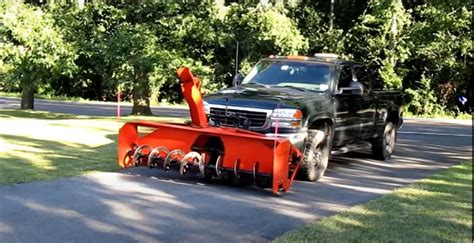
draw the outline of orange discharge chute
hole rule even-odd
[[[186,66],[177,70],[177,74],[181,82],[183,95],[188,104],[192,121],[190,125],[144,121],[126,123],[119,131],[118,146],[118,163],[123,168],[134,166],[145,166],[167,170],[178,170],[181,174],[190,173],[198,173],[207,179],[218,178],[235,182],[248,183],[253,183],[263,188],[270,187],[277,194],[288,191],[299,168],[302,156],[301,152],[290,143],[288,139],[280,139],[241,129],[229,127],[219,127],[209,126],[200,90],[201,86],[201,81],[193,75]],[[148,128],[149,134],[139,134],[138,127]]]

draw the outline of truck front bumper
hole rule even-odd
[[[302,151],[303,151],[304,146],[307,135],[307,132],[305,131],[300,131],[302,132],[295,133],[291,133],[285,134],[286,133],[280,134],[279,132],[276,136],[279,138],[285,138],[289,139],[292,144],[296,147]],[[275,133],[266,133],[265,136],[270,137],[275,137]]]

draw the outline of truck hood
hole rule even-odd
[[[291,108],[304,106],[303,101],[309,99],[313,100],[319,99],[323,100],[326,99],[325,93],[321,93],[309,91],[305,91],[291,88],[281,87],[265,87],[255,86],[240,86],[222,90],[210,95],[208,95],[203,99],[211,105],[225,105],[239,107],[247,107],[274,110],[276,107],[283,108]]]

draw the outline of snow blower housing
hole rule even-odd
[[[201,93],[201,80],[193,76],[187,66],[177,70],[178,77],[181,83],[182,92],[189,107],[191,118],[191,124],[160,123],[147,121],[128,122],[119,130],[118,147],[118,163],[123,168],[134,166],[146,166],[150,168],[160,168],[166,171],[175,170],[182,174],[191,173],[198,173],[207,179],[218,178],[247,183],[253,183],[262,188],[271,188],[274,194],[279,194],[288,191],[299,168],[302,156],[301,152],[286,139],[270,137],[254,132],[237,128],[216,126],[209,126]],[[147,134],[139,134],[138,127],[146,127],[152,131]]]

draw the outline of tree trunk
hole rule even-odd
[[[23,85],[22,90],[21,105],[21,109],[29,109],[33,110],[34,108],[34,89],[32,85]]]
[[[133,102],[132,115],[152,115],[152,113],[150,107],[150,95],[148,83],[146,77],[139,77],[136,82],[133,89]]]
[[[330,18],[329,31],[332,31],[333,30],[334,20],[334,0],[330,0]]]
[[[83,9],[85,4],[85,0],[77,0],[77,4],[79,9],[82,10]]]
[[[397,63],[397,61],[395,53],[396,44],[397,40],[396,40],[398,33],[397,13],[393,13],[390,26],[389,40],[388,45],[388,50],[390,50],[389,60],[393,67],[395,67]]]

